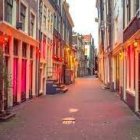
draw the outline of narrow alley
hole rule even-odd
[[[69,86],[69,90],[67,93],[63,94],[49,95],[34,99],[13,108],[16,113],[16,117],[6,122],[0,122],[0,140],[140,140],[140,121],[138,117],[132,112],[124,102],[122,102],[115,92],[111,92],[102,88],[100,81],[94,77],[88,77],[84,78],[80,78],[75,81],[75,84]]]

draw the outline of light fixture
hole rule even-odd
[[[134,43],[134,47],[137,48],[139,43],[137,42],[139,41],[135,39]]]
[[[119,54],[120,60],[123,60],[124,55],[123,52],[120,52]]]

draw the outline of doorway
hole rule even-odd
[[[120,77],[120,75],[119,70],[120,72],[119,66],[120,68],[119,56],[117,54],[116,59],[116,91],[119,91]]]
[[[22,102],[26,100],[26,63],[27,63],[26,59],[22,59],[22,73],[21,77],[22,75],[21,88],[21,100]]]
[[[13,105],[16,105],[17,103],[17,99],[18,85],[18,58],[14,58],[13,67]]]

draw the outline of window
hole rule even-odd
[[[57,0],[57,3],[59,7],[60,5],[60,0]]]
[[[35,22],[34,24],[35,20],[35,16],[31,13],[31,16],[30,20],[31,18],[30,23],[30,35],[33,36],[34,34],[34,26]]]
[[[51,21],[50,17],[51,19],[50,15],[50,11],[48,9],[48,31],[50,31],[50,19]]]
[[[59,16],[58,19],[58,32],[60,33],[61,20]]]
[[[40,2],[39,9],[39,21],[41,27],[42,24],[42,2]]]
[[[57,28],[57,16],[55,14],[54,19],[54,26],[56,30]]]
[[[33,58],[33,46],[31,46],[30,49],[30,58]]]
[[[44,15],[48,14],[47,13],[47,8],[48,7],[44,6]]]
[[[59,33],[59,25],[60,27],[59,23],[60,24],[59,20],[59,16],[57,16],[57,30]]]
[[[43,21],[45,31],[47,27],[46,25],[47,19],[46,17],[47,13],[47,9],[45,5],[44,7],[44,12]]]
[[[13,0],[5,0],[5,20],[10,23],[12,24],[12,12],[13,4]]]
[[[54,19],[54,15],[52,13],[51,18],[51,32],[53,32],[53,24],[54,20],[52,19]]]
[[[127,4],[126,2],[127,8],[127,22],[129,22],[131,18],[131,0],[127,0]]]
[[[4,48],[5,52],[5,54],[9,54],[9,43],[10,42],[6,43]]]
[[[109,12],[109,1],[107,0],[106,4],[107,2],[106,7],[106,12],[108,16]]]
[[[46,15],[44,15],[43,20],[44,28],[46,31]]]
[[[135,0],[136,8],[136,12],[138,10],[140,5],[139,0]]]
[[[27,45],[28,44],[24,43],[22,45],[22,56],[25,57],[26,57],[26,56],[27,52],[26,54],[27,49]]]
[[[22,30],[25,31],[25,25],[26,11],[26,7],[21,3],[20,15],[20,19],[22,22]]]
[[[123,0],[123,30],[125,27],[125,1]]]
[[[15,52],[13,52],[15,56],[18,56],[18,40],[14,39],[14,46],[13,51]]]

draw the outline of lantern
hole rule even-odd
[[[134,42],[134,47],[137,48],[138,46],[138,41],[136,39]]]

